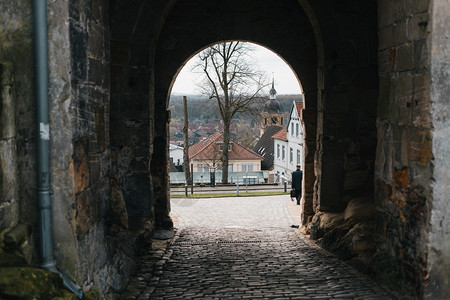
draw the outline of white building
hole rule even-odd
[[[169,154],[171,162],[176,166],[184,165],[183,164],[183,147],[178,146],[173,144],[170,144],[169,149]]]
[[[275,182],[278,182],[291,181],[291,173],[296,170],[296,165],[302,165],[304,155],[303,150],[303,121],[301,118],[301,111],[303,108],[303,102],[297,101],[299,102],[294,101],[291,108],[286,127],[281,130],[272,136],[274,140],[274,168]]]

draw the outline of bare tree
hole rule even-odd
[[[222,42],[209,47],[198,54],[198,64],[193,68],[201,71],[204,75],[204,80],[199,86],[202,93],[208,96],[209,100],[216,101],[224,125],[223,136],[222,165],[222,183],[228,183],[228,173],[230,126],[236,113],[242,113],[257,114],[263,103],[263,89],[268,86],[265,74],[257,69],[251,55],[253,49],[250,44],[245,42],[234,41],[232,42]]]

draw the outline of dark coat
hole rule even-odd
[[[301,190],[302,188],[302,172],[301,170],[297,170],[292,173],[292,188],[296,190]]]

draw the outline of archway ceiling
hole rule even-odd
[[[257,0],[241,1],[237,0],[225,1],[219,1],[199,0],[193,1],[179,0],[167,18],[159,39],[156,55],[156,73],[158,80],[157,87],[163,89],[168,88],[181,65],[194,54],[205,47],[213,43],[225,40],[245,40],[257,43],[269,48],[284,58],[297,74],[305,92],[316,90],[316,67],[317,61],[315,40],[310,22],[296,0],[283,0],[279,1],[267,0]]]
[[[230,0],[226,1],[212,0],[113,0],[110,7],[111,29],[111,48],[120,47],[119,53],[126,56],[128,65],[147,66],[155,70],[155,88],[161,91],[167,91],[181,66],[193,55],[210,44],[225,40],[247,40],[268,47],[285,59],[300,79],[305,94],[317,91],[317,76],[318,60],[323,58],[322,63],[331,68],[341,65],[352,67],[377,65],[377,42],[376,1],[340,1],[320,0],[316,1],[300,0]],[[311,8],[307,15],[301,6]],[[318,51],[323,51],[323,57],[318,57]],[[316,19],[311,21],[311,11]],[[112,63],[114,64],[114,51],[112,51]],[[316,106],[310,102],[308,106]]]

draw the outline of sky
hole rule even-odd
[[[254,44],[255,47],[254,56],[258,65],[260,70],[265,71],[267,75],[271,80],[274,76],[276,94],[301,94],[301,91],[299,83],[295,75],[288,65],[276,54],[264,47]],[[190,71],[195,60],[195,55],[191,60],[187,62],[177,77],[172,89],[172,93],[177,94],[197,94],[198,92],[195,87],[196,75]]]

